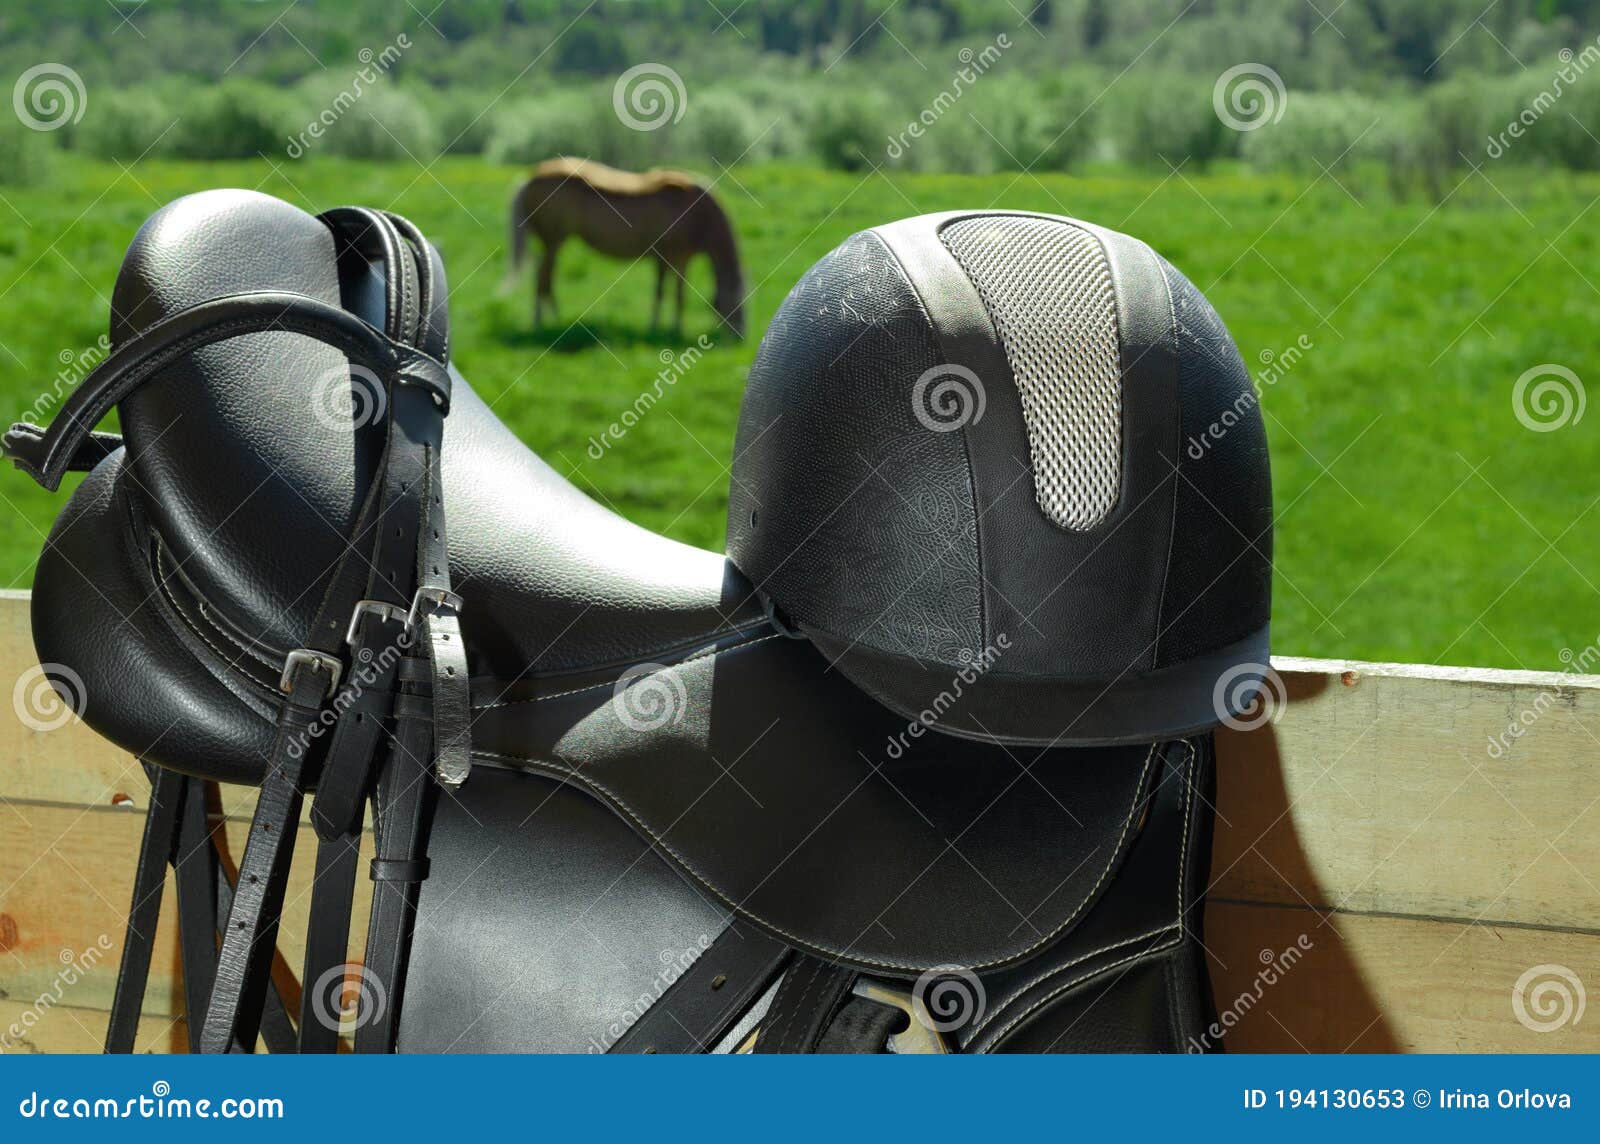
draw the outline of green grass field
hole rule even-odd
[[[265,163],[146,163],[132,170],[63,156],[49,185],[0,189],[0,391],[12,417],[24,414],[69,358],[104,334],[111,286],[125,245],[147,215],[176,195],[217,186],[251,186],[316,210],[348,201],[395,208],[413,218],[443,250],[451,272],[456,360],[477,389],[525,440],[571,479],[629,518],[699,546],[721,547],[728,461],[744,378],[764,324],[802,271],[852,231],[904,215],[958,207],[995,206],[1063,212],[1138,234],[1180,267],[1212,298],[1254,369],[1304,337],[1311,348],[1264,392],[1278,512],[1274,647],[1279,653],[1554,669],[1600,636],[1600,414],[1549,432],[1532,432],[1514,415],[1512,389],[1524,371],[1550,362],[1600,381],[1599,177],[1496,168],[1471,177],[1441,205],[1392,199],[1374,172],[1358,185],[1241,173],[1063,176],[857,176],[787,168],[740,168],[717,185],[738,226],[752,291],[749,342],[719,344],[598,462],[585,450],[656,376],[663,352],[713,329],[709,306],[692,299],[682,340],[647,332],[653,270],[607,262],[569,244],[557,280],[566,332],[532,330],[529,282],[503,297],[505,209],[516,172],[473,160],[445,160],[432,168],[323,160],[277,169]],[[17,474],[0,481],[0,584],[27,587],[40,544],[61,503]],[[699,265],[693,283],[709,298],[709,268]]]

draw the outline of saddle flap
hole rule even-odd
[[[668,665],[643,665],[602,681],[524,683],[476,698],[474,734],[481,761],[544,773],[580,785],[624,817],[716,901],[802,949],[887,976],[910,976],[944,964],[979,970],[1023,960],[1069,931],[1099,896],[1137,834],[1155,776],[1184,741],[1087,749],[1012,748],[957,739],[896,716],[841,678],[809,644],[765,634]]]

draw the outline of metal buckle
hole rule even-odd
[[[878,1004],[900,1009],[908,1015],[907,1028],[888,1037],[886,1044],[890,1052],[900,1054],[947,1054],[949,1049],[942,1035],[934,1025],[934,1018],[926,1010],[919,999],[910,992],[889,988],[873,981],[858,978],[851,989],[854,995]]]
[[[932,1018],[913,994],[904,990],[892,989],[880,983],[858,978],[853,985],[851,993],[866,1000],[905,1012],[908,1018],[907,1029],[888,1036],[885,1046],[889,1052],[899,1054],[948,1054],[950,1050],[942,1034],[934,1027]],[[761,1028],[759,1022],[731,1052],[737,1054],[752,1053]]]
[[[327,671],[330,677],[323,699],[332,695],[336,689],[342,674],[342,663],[337,657],[314,649],[300,648],[291,651],[286,657],[280,683],[280,690],[287,694],[293,692],[293,677],[299,667],[307,666],[316,671]]]
[[[361,599],[354,605],[345,636],[345,642],[348,646],[354,643],[356,632],[362,617],[367,614],[375,615],[391,622],[406,622],[408,618],[406,609],[400,605],[369,599]]]
[[[406,615],[406,623],[408,630],[414,628],[425,601],[445,610],[459,614],[463,607],[462,597],[447,589],[423,587],[419,588]]]

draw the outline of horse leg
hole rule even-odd
[[[664,293],[667,264],[665,260],[657,258],[656,263],[657,273],[656,277],[654,299],[650,327],[650,331],[654,332],[659,328],[660,312]]]
[[[676,274],[675,317],[674,332],[681,337],[683,326],[684,308],[685,268],[681,267],[675,267]]]
[[[536,327],[541,326],[544,303],[548,300],[553,319],[558,317],[556,302],[553,291],[553,278],[556,260],[560,245],[559,241],[547,240],[543,246],[536,281],[535,320]]]

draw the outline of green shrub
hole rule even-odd
[[[1214,110],[1212,95],[1215,78],[1152,72],[1139,77],[1129,72],[1105,97],[1119,157],[1131,163],[1165,170],[1168,163],[1177,168],[1186,160],[1202,169],[1211,161],[1234,153],[1239,145],[1239,133],[1226,125]]]
[[[386,160],[413,159],[426,162],[437,156],[441,141],[434,121],[423,103],[409,92],[389,83],[381,83],[367,89],[332,122],[325,124],[322,135],[309,149],[352,158]]]
[[[208,159],[249,158],[264,154],[285,153],[315,111],[305,113],[303,120],[294,100],[280,89],[248,81],[232,81],[195,90],[178,110],[180,119],[170,135],[174,153],[185,158]]]
[[[1496,85],[1492,98],[1491,134],[1480,140],[1480,154],[1522,162],[1536,161],[1576,170],[1600,169],[1600,143],[1595,140],[1596,124],[1600,124],[1600,84],[1595,77],[1583,76],[1569,83],[1564,78],[1557,82],[1559,64],[1552,62],[1548,70],[1537,68]],[[1576,65],[1570,65],[1566,74],[1573,75]],[[1519,134],[1512,135],[1512,123]]]
[[[494,162],[525,165],[562,155],[590,158],[624,168],[636,169],[650,166],[661,155],[671,153],[668,141],[676,134],[671,126],[652,131],[637,131],[623,124],[615,113],[608,90],[603,93],[595,91],[567,91],[540,98],[508,103],[496,110],[484,153]]]
[[[15,186],[33,185],[47,181],[54,161],[55,145],[49,133],[30,129],[8,111],[0,117],[0,184]]]
[[[170,153],[173,149],[182,110],[160,92],[146,88],[130,88],[104,94],[90,105],[82,122],[75,127],[71,143],[73,149],[92,156],[130,160],[142,157]]]
[[[1377,153],[1378,142],[1373,135],[1394,110],[1381,110],[1374,101],[1351,93],[1296,92],[1289,96],[1283,119],[1245,134],[1241,147],[1242,156],[1253,165],[1267,170],[1288,170],[1314,175],[1347,167],[1361,159]]]
[[[846,171],[858,171],[881,165],[886,161],[890,139],[904,130],[905,122],[899,122],[889,99],[883,92],[872,87],[852,91],[830,90],[818,100],[810,124],[809,139],[816,157],[824,166]]]
[[[447,154],[482,154],[488,142],[494,122],[496,93],[448,88],[432,92],[428,98],[442,149]]]
[[[1037,171],[1063,171],[1082,161],[1093,147],[1098,119],[1094,100],[1100,88],[1085,76],[1034,81],[1020,77],[988,77],[974,93],[975,105],[971,112],[991,136],[995,165],[1002,169],[1025,169]]]
[[[689,100],[682,125],[687,137],[687,149],[698,157],[709,158],[724,166],[740,161],[750,162],[765,157],[767,140],[763,132],[764,124],[747,99],[732,91],[713,89],[694,93]]]

